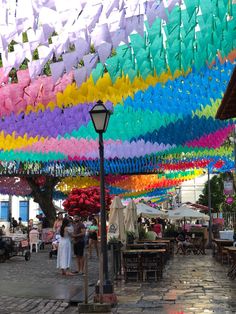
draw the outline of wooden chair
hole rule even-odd
[[[229,260],[230,258],[229,253],[227,249],[223,247],[221,250],[220,254],[221,256],[221,264],[225,264],[223,263],[227,262],[225,263],[229,264]]]
[[[141,260],[142,278],[145,282],[146,281],[152,280],[157,281],[158,278],[162,278],[163,270],[163,263],[162,259],[160,255],[156,253],[143,253],[142,256]]]
[[[199,254],[205,255],[205,242],[203,237],[197,237],[193,239],[192,238],[193,248],[193,253],[196,255],[201,255]]]
[[[140,259],[141,261],[140,255],[135,253],[123,252],[123,261],[124,277],[125,281],[133,280],[138,281],[141,279],[141,266]]]

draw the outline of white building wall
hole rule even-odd
[[[18,220],[20,216],[20,201],[29,201],[29,219],[33,219],[33,220],[37,221],[36,215],[38,215],[41,211],[39,207],[38,203],[34,202],[32,198],[23,197],[19,197],[15,196],[10,197],[7,195],[0,195],[0,201],[7,201],[12,202],[12,205],[9,204],[9,207],[11,207],[12,213],[11,212],[11,217],[14,217],[18,222]],[[4,224],[8,229],[10,226],[10,222],[2,220],[0,220],[0,226]],[[61,207],[61,205],[62,201],[56,201],[55,204],[60,207]],[[24,220],[23,223],[24,224],[25,224]]]
[[[181,188],[180,194],[181,202],[183,203],[188,202],[195,203],[198,201],[200,194],[202,194],[204,186],[208,179],[207,173],[206,175],[203,175],[192,180],[187,181],[182,183]],[[211,175],[210,178],[212,177]]]

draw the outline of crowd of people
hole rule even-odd
[[[142,214],[138,217],[138,222],[139,226],[144,228],[146,232],[151,231],[155,232],[156,233],[158,238],[162,237],[163,234],[167,223],[166,220],[159,217],[157,218],[151,218],[143,217]]]
[[[64,219],[60,213],[55,222],[53,227],[54,235],[54,239],[52,243],[53,247],[57,250],[57,268],[60,269],[62,275],[71,276],[77,274],[84,274],[84,250],[86,245],[88,244],[89,252],[89,257],[92,258],[92,248],[94,247],[98,257],[98,227],[96,219],[92,218],[86,223],[82,222],[81,217],[77,215],[72,218],[67,216]],[[71,269],[72,254],[74,253],[76,260],[77,269],[72,272]]]
[[[99,253],[98,244],[98,224],[96,219],[92,217],[85,221],[82,221],[80,216],[76,215],[72,218],[66,214],[58,213],[57,217],[53,225],[53,228],[49,228],[49,224],[45,216],[42,214],[36,215],[37,221],[30,219],[26,225],[23,224],[20,216],[18,222],[13,216],[11,219],[9,232],[16,234],[28,234],[29,242],[31,237],[37,235],[41,243],[52,243],[52,249],[57,257],[57,268],[60,269],[61,274],[68,276],[84,273],[84,253],[85,247],[88,247],[89,258],[92,258],[93,249],[98,258]],[[77,269],[72,272],[71,269],[72,255],[75,254]],[[6,234],[5,225],[0,226],[1,236]],[[50,233],[50,237],[49,241],[45,240],[45,236],[46,232]]]

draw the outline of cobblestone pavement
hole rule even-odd
[[[56,268],[56,257],[49,259],[49,248],[46,249],[37,253],[32,253],[31,260],[27,262],[23,257],[14,257],[4,263],[0,263],[0,314],[29,313],[64,313],[69,306],[68,300],[61,300],[61,294],[63,295],[71,291],[78,290],[82,295],[83,287],[83,275],[69,276],[62,276]],[[89,284],[94,285],[98,279],[98,261],[96,257],[89,261]],[[72,270],[76,270],[75,261],[73,257]],[[58,298],[51,298],[55,295],[58,295]],[[74,306],[71,310],[75,310]]]
[[[124,314],[129,313],[135,314],[140,313],[154,314],[158,313],[169,314],[186,314],[217,313],[221,314],[236,313],[236,280],[232,281],[227,276],[228,265],[222,265],[211,257],[211,252],[207,252],[206,256],[198,255],[190,255],[186,256],[180,255],[174,257],[167,265],[162,280],[156,283],[143,283],[142,285],[137,283],[123,283],[117,284],[116,291],[119,301],[118,306],[113,311],[113,313],[120,313]]]
[[[124,283],[124,281],[117,281],[114,288],[118,298],[118,305],[111,310],[113,314],[129,314],[143,313],[152,314],[156,313],[171,314],[184,314],[219,313],[223,314],[232,313],[236,313],[236,281],[231,281],[227,276],[228,265],[222,265],[214,260],[209,253],[205,256],[200,255],[176,256],[168,262],[164,272],[163,279],[155,283]],[[68,287],[75,286],[82,288],[83,282],[83,276],[78,276],[63,278],[56,269],[56,259],[49,259],[47,251],[42,251],[38,253],[33,253],[32,260],[26,263],[22,258],[14,258],[0,265],[0,314],[29,313],[62,313],[71,314],[78,313],[78,307],[70,304],[65,300],[58,300],[48,297],[41,297],[17,296],[20,292],[24,295],[24,288],[29,286],[38,291],[42,294],[42,287],[48,286],[50,288],[60,285]],[[97,279],[98,275],[98,260],[95,258],[89,261],[89,282],[94,284]],[[19,292],[13,287],[22,287]],[[5,286],[8,293],[3,291]],[[45,294],[51,294],[46,290]],[[9,293],[12,289],[13,293]]]

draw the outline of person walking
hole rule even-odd
[[[73,236],[74,242],[74,253],[76,257],[77,265],[77,270],[75,273],[83,274],[84,272],[84,257],[85,237],[85,230],[86,230],[84,225],[81,221],[81,219],[79,215],[75,215],[74,218],[74,232]]]
[[[55,221],[53,226],[53,230],[54,234],[60,234],[60,229],[62,225],[63,220],[63,216],[62,213],[58,213],[58,215]]]
[[[64,218],[62,224],[60,231],[60,235],[61,237],[59,242],[57,258],[57,268],[61,269],[61,274],[63,275],[67,275],[69,276],[74,274],[70,271],[72,256],[72,244],[71,244],[73,232],[73,227],[69,219]]]
[[[162,236],[162,226],[158,217],[155,221],[154,225],[152,227],[152,231],[154,231],[157,235],[158,238],[161,238]]]
[[[97,258],[99,254],[98,251],[98,235],[97,237],[98,228],[97,221],[94,217],[92,220],[92,225],[88,227],[88,229],[89,235],[88,233],[89,241],[89,258],[92,258],[92,248],[94,247],[96,251],[97,256]]]

